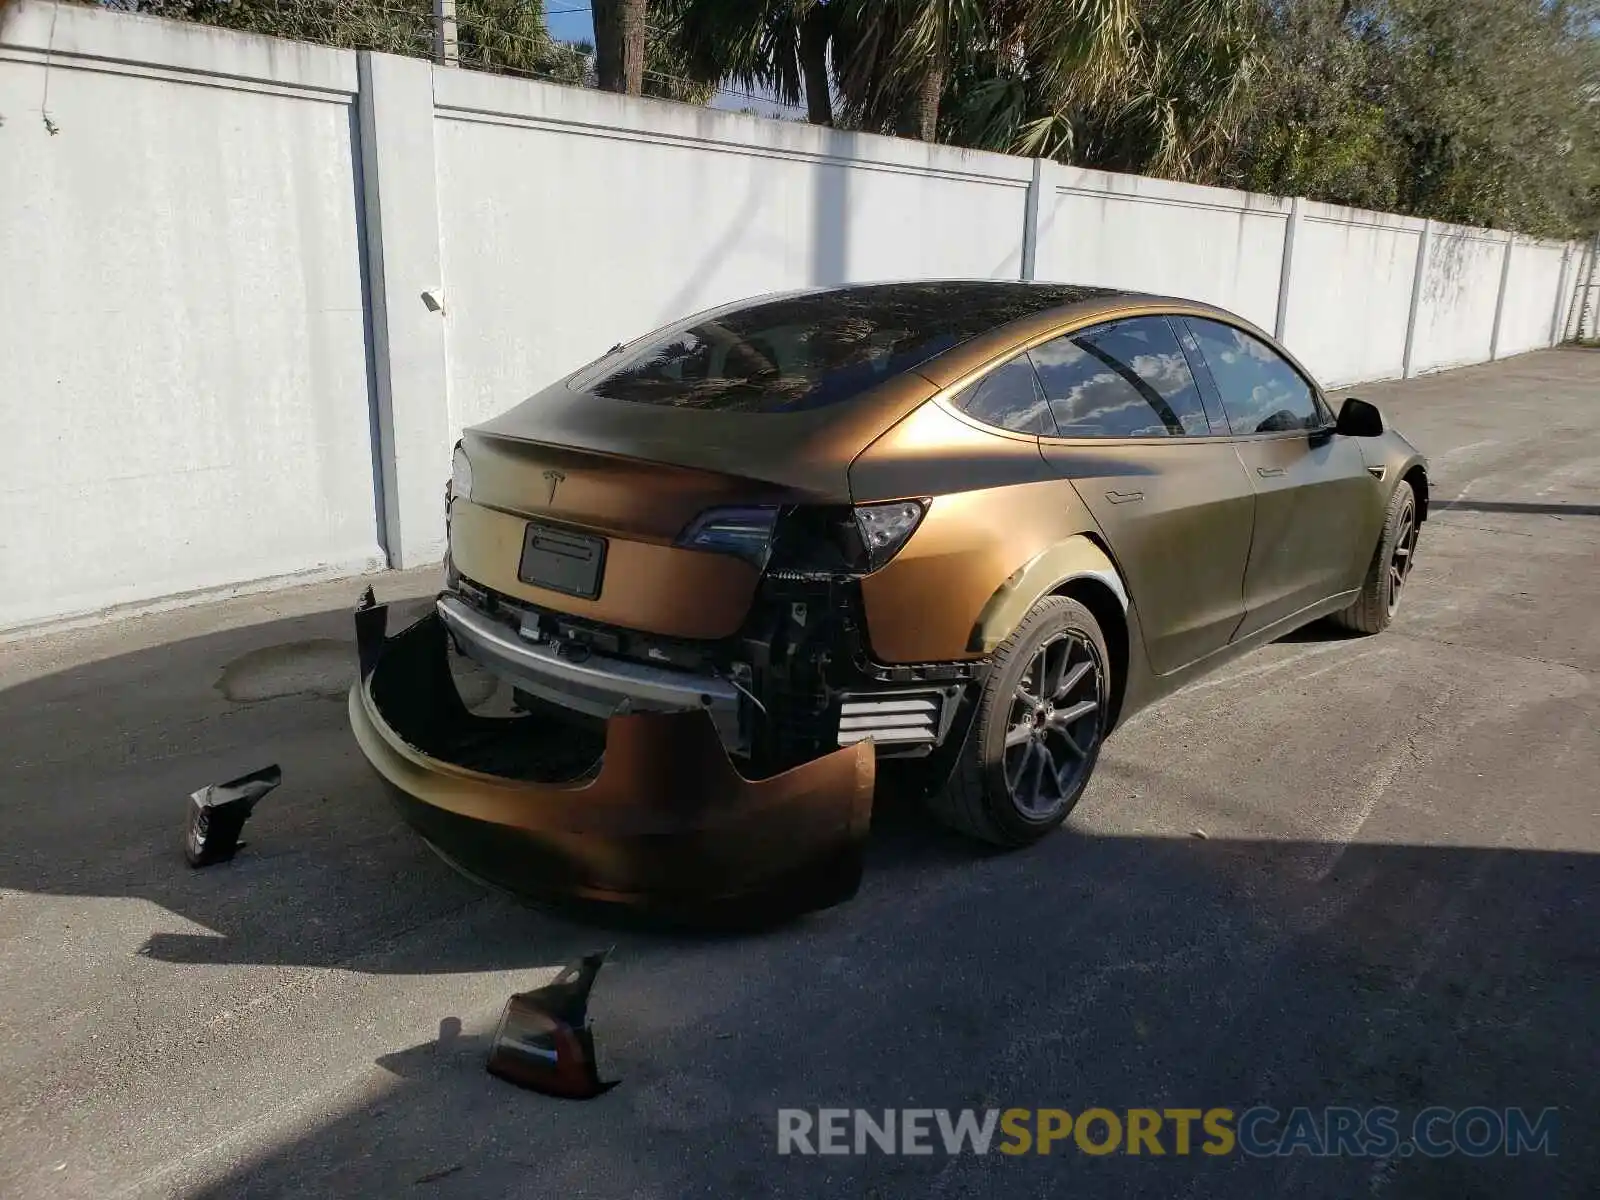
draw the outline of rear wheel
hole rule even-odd
[[[1335,623],[1356,633],[1376,634],[1387,628],[1396,613],[1402,589],[1408,580],[1414,561],[1420,527],[1418,504],[1410,483],[1402,480],[1397,485],[1390,502],[1382,532],[1360,594],[1355,602],[1331,617]]]
[[[1060,824],[1076,805],[1092,773],[1106,729],[1110,685],[1104,636],[1089,609],[1069,597],[1054,596],[1041,599],[999,648],[980,697],[971,736],[946,786],[928,801],[935,818],[957,831],[1003,846],[1020,846],[1036,841]]]

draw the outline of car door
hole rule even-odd
[[[1218,414],[1214,425],[1171,323],[1160,315],[1113,321],[1061,336],[1029,351],[1055,426],[1040,436],[1041,452],[1057,473],[1070,480],[1104,532],[1138,611],[1148,660],[1156,673],[1170,673],[1225,646],[1244,613],[1243,581],[1250,550],[1255,499],[1251,484]]]
[[[1360,572],[1366,568],[1374,488],[1356,441],[1333,433],[1334,420],[1315,385],[1278,351],[1251,333],[1220,321],[1190,317],[1184,322],[1198,352],[1200,382],[1209,390],[1214,387],[1256,495],[1255,532],[1245,577],[1245,616],[1236,636],[1245,636],[1358,585]]]

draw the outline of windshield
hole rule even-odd
[[[689,327],[677,327],[621,353],[580,383],[590,394],[637,403],[721,411],[786,412],[818,408],[843,402],[963,341],[1012,320],[1087,296],[1086,288],[994,282],[929,282],[862,286],[780,297],[714,313]]]

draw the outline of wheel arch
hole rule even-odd
[[[1408,464],[1399,477],[1411,486],[1416,497],[1418,508],[1418,522],[1425,522],[1429,516],[1429,482],[1425,463],[1418,459]]]
[[[1126,613],[1117,594],[1100,578],[1080,575],[1064,581],[1049,593],[1075,599],[1089,609],[1101,629],[1111,661],[1109,665],[1111,675],[1108,702],[1107,730],[1114,729],[1119,722],[1129,673],[1130,659],[1130,632]]]
[[[1111,684],[1109,726],[1114,727],[1120,714],[1128,679],[1131,654],[1131,631],[1127,613],[1130,601],[1126,584],[1106,548],[1094,534],[1078,533],[1046,549],[1012,573],[988,601],[974,625],[968,650],[989,654],[1004,641],[1039,600],[1050,595],[1067,596],[1085,605],[1099,624],[1110,656]]]

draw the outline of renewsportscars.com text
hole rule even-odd
[[[964,1109],[779,1109],[776,1147],[780,1154],[862,1155],[872,1153],[915,1155],[1079,1153],[1089,1155],[1169,1156],[1208,1155],[1359,1157],[1555,1154],[1556,1110],[1427,1107],[1409,1116],[1392,1107],[1297,1107],[1282,1111],[1267,1105],[1248,1108],[1089,1108],[1076,1112],[1055,1108]]]

